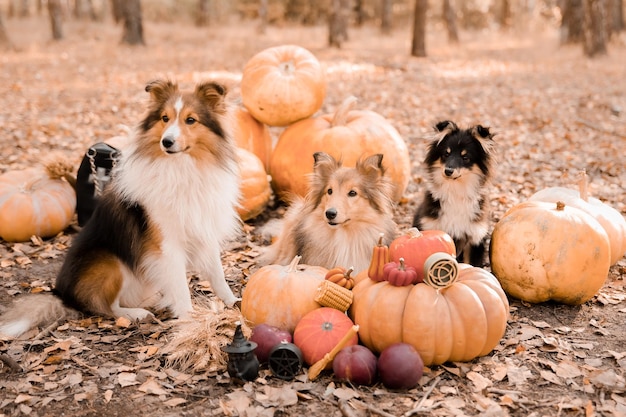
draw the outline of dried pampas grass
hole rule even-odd
[[[238,323],[241,323],[244,335],[249,338],[252,330],[247,326],[239,308],[227,308],[219,299],[211,299],[202,301],[201,305],[194,299],[196,305],[190,319],[177,321],[174,326],[174,332],[172,338],[162,351],[166,356],[166,364],[182,372],[220,372],[226,370],[228,355],[220,349],[231,343]]]

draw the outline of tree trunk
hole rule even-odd
[[[355,4],[354,8],[356,19],[355,24],[359,27],[361,27],[364,23],[366,19],[366,14],[364,8],[364,1],[362,0],[355,0]]]
[[[451,3],[451,0],[443,0],[443,15],[446,25],[448,36],[448,41],[451,43],[458,43],[459,41],[456,18],[456,13]]]
[[[329,16],[329,46],[340,48],[342,43],[348,39],[347,26],[348,26],[349,0],[332,0],[331,5],[331,12]]]
[[[511,4],[509,0],[500,0],[500,7],[498,11],[498,22],[501,29],[506,29],[510,28],[511,24],[512,17],[511,10]]]
[[[4,25],[4,21],[3,19],[2,12],[0,9],[0,50],[4,49],[8,49],[11,47],[11,43]]]
[[[111,10],[113,18],[116,24],[122,21],[123,19],[123,13],[124,1],[126,0],[111,0]]]
[[[613,31],[617,33],[623,31],[625,26],[624,20],[623,7],[623,0],[613,0],[613,12],[609,15],[612,16],[612,25]]]
[[[428,0],[416,0],[415,5],[413,31],[413,35],[411,53],[412,56],[421,57],[425,57],[426,55],[425,39],[426,31],[426,15],[428,7]]]
[[[381,32],[384,34],[390,34],[392,31],[392,24],[393,4],[393,0],[382,0],[381,21]]]
[[[196,26],[202,27],[203,26],[207,26],[209,23],[209,0],[199,0],[195,22]]]
[[[583,49],[586,56],[591,58],[599,55],[603,55],[607,53],[607,49],[606,45],[607,39],[605,9],[603,0],[584,0],[584,32]]]
[[[260,0],[260,3],[258,11],[260,21],[259,24],[258,29],[258,33],[262,34],[266,33],[266,31],[268,23],[268,0]]]
[[[140,0],[123,0],[122,5],[122,9],[124,25],[122,40],[122,42],[131,45],[144,45],[142,19]]]
[[[574,43],[582,42],[583,38],[584,15],[583,0],[560,0],[560,7],[562,16],[561,27],[561,44]]]
[[[53,40],[60,40],[63,38],[62,27],[62,8],[60,0],[48,0],[48,10],[51,24],[52,36]]]

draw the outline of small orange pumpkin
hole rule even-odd
[[[256,119],[270,126],[285,126],[302,119],[309,117],[321,108],[326,94],[326,85],[325,72],[316,57],[309,51],[301,46],[293,45],[283,45],[268,48],[254,55],[246,64],[242,72],[241,87],[241,95],[243,104]]]
[[[313,172],[313,153],[320,151],[326,152],[338,160],[342,159],[342,166],[354,167],[358,159],[365,155],[383,154],[383,165],[386,170],[385,175],[389,177],[395,185],[394,201],[400,200],[408,184],[411,172],[411,167],[407,145],[396,129],[382,116],[370,110],[351,110],[357,98],[350,97],[332,114],[327,114],[299,121],[286,128],[279,137],[271,157],[270,170],[272,177],[272,186],[276,194],[281,198],[290,192],[304,197],[308,189],[307,175]]]
[[[301,257],[297,255],[289,265],[267,265],[261,268],[251,275],[242,293],[241,311],[243,316],[248,320],[252,327],[263,323],[283,329],[292,333],[300,320],[306,313],[321,307],[315,300],[320,285],[324,280],[328,270],[323,267],[299,264]]]
[[[365,276],[366,276],[375,281],[384,281],[384,268],[386,264],[390,262],[389,247],[383,243],[384,234],[381,233],[378,240],[377,245],[373,248],[372,255],[369,267]],[[357,275],[357,282],[360,280]]]
[[[268,126],[258,121],[244,108],[238,107],[234,112],[236,120],[234,135],[236,145],[253,153],[261,160],[266,171],[269,172],[269,167],[272,148],[272,138]]]
[[[347,269],[341,267],[335,267],[328,271],[325,277],[325,279],[330,281],[338,285],[347,289],[352,289],[355,283],[354,278],[350,275],[354,270],[354,266]]]
[[[241,195],[240,204],[237,209],[240,218],[244,221],[254,218],[264,211],[271,197],[271,189],[267,175],[262,163],[256,155],[242,148],[237,148],[237,155],[239,159],[239,163],[241,179],[240,188]]]
[[[54,236],[69,226],[74,215],[76,204],[76,196],[74,188],[69,182],[74,180],[71,175],[72,167],[63,161],[55,160],[47,164],[45,169],[35,168],[17,171],[10,171],[0,176],[0,238],[10,242],[28,241],[34,235],[45,238]]]

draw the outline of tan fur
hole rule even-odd
[[[304,199],[295,199],[284,218],[282,230],[276,242],[269,250],[265,258],[268,263],[288,264],[295,255],[302,255],[302,264],[317,265],[329,268],[337,266],[354,267],[356,272],[367,268],[371,257],[372,249],[376,244],[380,233],[384,233],[387,244],[395,237],[396,225],[393,220],[392,183],[384,174],[382,163],[382,155],[375,155],[359,160],[355,167],[343,167],[341,163],[327,154],[319,152],[315,155],[314,171],[310,179],[310,190]],[[331,220],[327,215],[330,211],[335,214]]]

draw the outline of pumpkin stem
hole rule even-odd
[[[354,267],[352,266],[346,270],[344,274],[345,279],[346,278],[350,278],[351,273],[354,271]]]
[[[354,96],[350,96],[345,99],[337,109],[335,113],[331,122],[331,127],[340,126],[344,126],[347,122],[349,112],[357,101],[357,98]]]
[[[399,263],[398,270],[403,271],[405,271],[406,270],[405,265],[405,261],[403,257],[399,258]]]
[[[293,74],[295,71],[295,66],[294,61],[290,60],[288,61],[280,62],[279,67],[282,73],[289,75]]]
[[[588,201],[589,196],[588,193],[588,177],[585,170],[582,170],[579,174],[579,180],[578,182],[580,198],[585,201]]]
[[[408,229],[406,233],[410,238],[413,238],[422,236],[422,234],[420,230],[416,227],[412,227]]]
[[[377,241],[377,246],[383,246],[383,243],[384,233],[380,233],[379,236],[378,243]]]
[[[557,201],[556,204],[556,210],[559,211],[563,211],[565,207],[565,203],[561,201]]]
[[[71,185],[75,188],[76,180],[72,173],[74,168],[67,159],[59,155],[54,155],[48,159],[45,164],[45,169],[47,174],[49,178],[55,180],[63,178]]]
[[[287,269],[287,272],[292,273],[290,272],[295,272],[297,271],[297,267],[302,257],[303,256],[297,255],[293,258]]]

